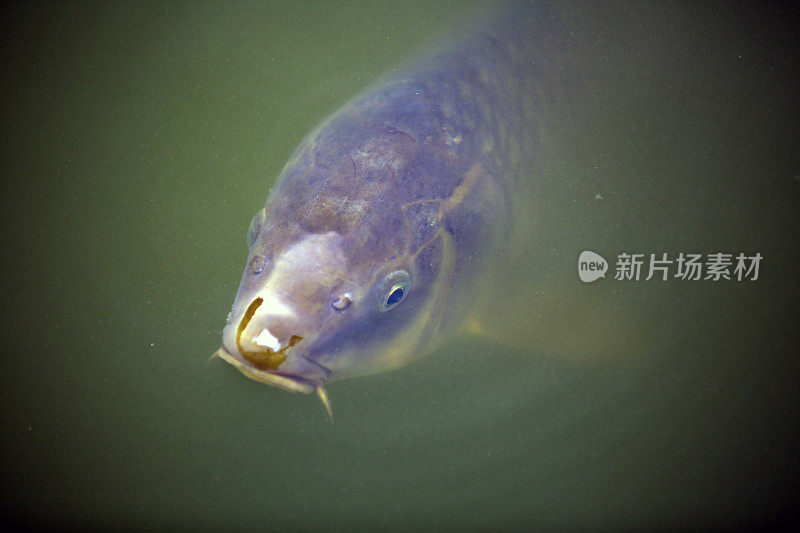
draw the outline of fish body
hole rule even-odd
[[[248,236],[249,259],[217,355],[253,379],[296,392],[324,392],[324,385],[332,380],[385,371],[428,353],[459,329],[498,264],[513,225],[520,163],[532,157],[537,141],[536,86],[541,67],[536,54],[536,25],[506,17],[378,82],[319,125],[296,149],[270,192],[264,208],[253,218]]]

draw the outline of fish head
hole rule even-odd
[[[298,215],[298,207],[281,206],[280,199],[260,212],[251,225],[251,247],[247,265],[223,335],[223,343],[217,354],[252,379],[296,392],[323,392],[322,386],[330,380],[379,372],[402,365],[417,356],[424,341],[432,337],[437,325],[437,309],[442,304],[441,285],[452,258],[437,218],[439,203],[366,202],[350,201],[340,196],[319,196]]]

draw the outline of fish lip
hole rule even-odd
[[[325,377],[326,379],[331,375],[332,371],[325,366],[318,362],[313,360],[308,357],[304,355],[300,356],[309,363],[319,368],[325,373]]]
[[[310,382],[298,376],[269,372],[260,370],[249,365],[239,359],[223,346],[214,354],[236,368],[243,374],[249,378],[259,382],[271,385],[293,392],[300,392],[306,394],[314,392],[323,383],[315,384]]]

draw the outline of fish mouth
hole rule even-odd
[[[223,343],[214,355],[230,364],[247,377],[255,381],[275,386],[293,392],[301,392],[307,394],[315,391],[319,392],[331,374],[329,369],[301,352],[295,353],[296,346],[304,338],[297,335],[291,335],[285,345],[277,351],[268,346],[260,346],[258,342],[243,341],[244,333],[264,299],[258,297],[253,300],[238,321],[229,321],[223,331]]]
[[[297,376],[279,374],[259,369],[254,367],[238,358],[227,350],[223,345],[214,355],[219,357],[239,370],[242,374],[255,381],[271,385],[293,392],[299,392],[307,394],[314,392],[317,386],[306,380]]]
[[[248,350],[243,347],[241,341],[242,334],[249,324],[259,306],[263,303],[263,299],[259,297],[254,299],[252,303],[249,305],[240,321],[236,331],[235,342],[238,352],[255,367],[262,371],[271,370],[277,370],[286,359],[287,355],[287,351],[303,338],[296,335],[292,335],[284,347],[276,351],[268,347],[258,350]]]

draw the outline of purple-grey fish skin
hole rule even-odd
[[[251,226],[249,259],[217,354],[253,379],[298,392],[320,391],[331,380],[389,370],[426,354],[460,327],[503,248],[510,229],[519,165],[533,157],[537,141],[537,89],[541,66],[537,52],[538,29],[546,25],[546,16],[534,17],[522,11],[477,28],[449,46],[378,82],[318,126],[296,149]]]

